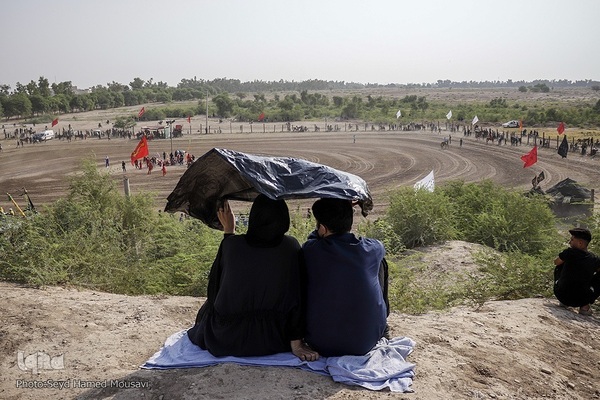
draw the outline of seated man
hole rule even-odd
[[[591,305],[600,295],[600,258],[588,251],[588,245],[592,238],[590,231],[584,228],[576,228],[569,231],[571,235],[568,248],[562,251],[554,261],[555,266],[554,277],[554,294],[563,306],[579,307],[579,313],[583,315],[592,315]]]
[[[350,232],[353,222],[353,209],[351,201],[336,199],[320,199],[313,204],[312,212],[317,222],[316,230],[310,234],[308,240],[303,246],[307,277],[306,284],[306,343],[323,356],[364,355],[387,333],[386,319],[389,314],[389,306],[387,300],[387,265],[384,260],[385,252],[383,244],[377,240],[357,237]]]

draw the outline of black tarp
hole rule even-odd
[[[582,186],[575,181],[569,178],[567,178],[546,190],[546,193],[552,197],[556,203],[563,203],[567,198],[569,203],[590,201],[592,196],[591,194],[591,190]]]
[[[364,217],[373,209],[373,202],[366,182],[358,176],[320,164],[297,158],[272,156],[262,156],[238,152],[226,149],[213,148],[194,162],[181,177],[176,187],[167,199],[166,212],[184,212],[216,229],[222,229],[216,213],[218,202],[224,199],[251,201],[260,193],[274,199],[335,198],[351,200],[357,203],[361,208]]]
[[[594,206],[592,199],[592,191],[582,186],[570,178],[567,178],[547,190],[546,194],[550,196],[552,200],[550,206],[554,214],[558,217],[565,219],[577,219],[591,216],[593,212]]]

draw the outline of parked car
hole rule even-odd
[[[43,136],[43,140],[48,140],[53,139],[55,138],[55,134],[53,130],[46,130],[42,132]]]
[[[519,127],[519,121],[515,120],[512,120],[502,124],[502,127],[507,128],[515,128]]]
[[[53,130],[46,130],[44,131],[35,133],[32,138],[34,142],[39,142],[53,139],[55,138],[55,134]]]

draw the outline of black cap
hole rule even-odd
[[[588,229],[584,228],[575,228],[570,230],[569,231],[569,232],[573,237],[585,240],[589,243],[592,239],[591,233]]]

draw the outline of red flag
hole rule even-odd
[[[528,167],[536,163],[537,161],[537,146],[533,146],[535,147],[528,153],[522,156],[521,155],[521,160],[525,163],[523,167],[524,168]]]
[[[131,154],[131,160],[132,166],[136,160],[143,158],[149,155],[149,150],[148,148],[146,136],[144,134],[135,149]]]
[[[53,127],[58,124],[58,118],[57,118],[53,120],[51,126]]]
[[[145,108],[143,107],[142,107],[138,114],[138,118],[141,118],[145,112]]]
[[[264,120],[265,116],[264,112],[263,112],[259,115],[258,120],[259,121],[263,122],[262,121]]]
[[[559,135],[563,133],[564,133],[565,129],[565,127],[564,122],[560,122],[559,127],[558,125],[557,130]]]
[[[187,119],[188,123],[191,123],[191,116],[188,116]]]

